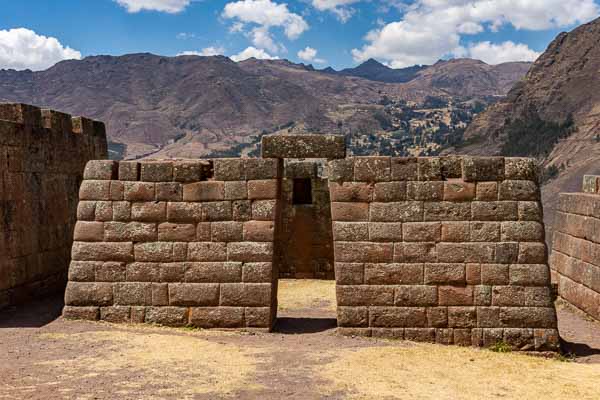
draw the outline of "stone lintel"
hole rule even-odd
[[[299,135],[267,135],[262,138],[262,158],[315,158],[338,159],[345,158],[346,154],[345,140],[344,136],[338,135],[303,134]]]

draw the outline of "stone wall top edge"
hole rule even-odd
[[[56,131],[93,136],[102,137],[106,137],[106,128],[103,122],[79,116],[75,116],[51,109],[42,108],[24,103],[0,103],[0,123],[9,123],[37,128],[43,128]]]

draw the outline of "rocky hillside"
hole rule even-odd
[[[465,134],[465,145],[460,151],[483,154],[525,155],[538,157],[546,169],[547,181],[543,191],[548,222],[552,219],[554,204],[559,191],[580,191],[582,174],[600,173],[600,52],[600,18],[569,33],[562,33],[553,41],[545,52],[532,66],[525,79],[512,89],[504,101],[499,102],[475,119]]]
[[[249,60],[236,63],[225,57],[199,57],[195,56],[165,57],[148,54],[132,54],[118,57],[108,56],[89,57],[79,61],[64,61],[42,72],[2,70],[0,74],[0,101],[21,101],[88,116],[106,121],[114,157],[194,157],[210,155],[236,155],[254,152],[262,134],[284,130],[339,133],[361,138],[374,135],[370,143],[387,139],[383,132],[397,142],[384,142],[385,147],[410,144],[419,152],[438,131],[444,136],[435,140],[442,142],[447,135],[462,134],[459,129],[495,97],[506,92],[507,82],[515,82],[525,73],[525,66],[508,67],[506,72],[494,73],[494,67],[471,60],[446,61],[424,69],[418,67],[410,81],[403,83],[382,82],[344,74],[318,71],[312,67],[283,60]],[[398,72],[380,64],[379,71]],[[404,147],[394,150],[401,154],[409,150]],[[374,66],[372,62],[362,68],[363,72]],[[377,144],[368,148],[375,152]]]

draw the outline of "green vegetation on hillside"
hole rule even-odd
[[[572,116],[570,114],[565,121],[560,123],[542,120],[536,111],[531,111],[527,117],[513,121],[507,120],[505,126],[506,140],[502,148],[502,155],[509,156],[524,157],[524,156],[540,158],[547,157],[559,141],[571,135],[575,130],[575,124]]]

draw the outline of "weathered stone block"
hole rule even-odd
[[[219,306],[219,284],[211,283],[169,283],[169,297],[170,305],[179,306]]]
[[[271,303],[271,292],[272,288],[270,283],[225,283],[221,285],[220,298],[220,304],[223,306],[241,306],[254,307],[269,306]]]
[[[78,261],[130,261],[133,257],[133,243],[94,242],[74,242],[72,250],[72,259]]]
[[[74,240],[79,241],[93,242],[94,241],[104,241],[104,224],[101,222],[94,222],[78,221],[75,226],[74,235]]]
[[[301,135],[266,135],[262,137],[262,158],[315,158],[342,159],[346,157],[345,137],[338,135],[322,135],[305,134]]]
[[[335,240],[345,240],[349,241],[356,240],[360,241],[364,239],[365,240],[369,240],[375,242],[396,242],[402,240],[402,223],[392,223],[394,222],[386,223],[380,223],[372,222],[368,224],[368,237],[364,237],[364,235],[352,236],[348,239],[337,239],[334,237]],[[353,239],[351,237],[359,237],[358,239]]]
[[[437,262],[437,255],[435,243],[421,242],[412,242],[410,243],[395,243],[394,248],[394,254],[393,258],[394,262],[403,263],[414,263],[433,262]]]
[[[345,182],[343,183],[329,182],[330,197],[332,202],[367,202],[371,201],[373,194],[373,185],[362,182]]]
[[[336,293],[338,306],[392,306],[394,303],[394,286],[360,285],[340,285],[336,287]]]
[[[113,288],[111,283],[98,283],[68,282],[65,294],[65,304],[69,306],[102,306],[111,305],[113,301]]]
[[[202,328],[238,328],[243,326],[244,314],[244,307],[196,307],[191,308],[190,319],[190,325]]]
[[[185,264],[185,282],[194,283],[242,282],[242,263],[238,262],[216,262],[194,263],[189,262]]]
[[[381,263],[373,264],[369,263],[364,265],[364,283],[370,285],[421,285],[423,282],[423,264],[403,264]],[[348,276],[339,278],[338,283],[349,281],[345,284],[358,284],[362,283],[363,269],[361,264],[343,264],[343,268],[338,272],[348,274]]]
[[[354,159],[354,178],[356,181],[373,182],[389,181],[391,178],[391,166],[389,157],[358,157]]]
[[[125,182],[124,189],[124,199],[128,201],[155,201],[155,184],[147,182]]]
[[[391,243],[350,242],[336,242],[334,245],[335,260],[341,262],[371,262],[375,263],[379,262],[386,263],[392,262],[393,254],[393,244]]]
[[[110,181],[104,180],[84,180],[81,185],[79,192],[79,196],[80,200],[110,200]]]
[[[86,164],[83,177],[84,180],[110,180],[118,178],[118,162],[110,160],[91,160]]]
[[[161,201],[182,201],[183,197],[183,189],[181,184],[176,182],[162,182],[160,183],[156,183],[155,189],[156,193],[156,200]]]
[[[359,285],[363,283],[364,271],[364,264],[360,263],[347,263],[335,262],[335,273],[336,283],[339,285]]]
[[[465,264],[434,264],[426,263],[424,267],[424,280],[425,284],[444,284],[448,285],[453,284],[465,284]]]
[[[225,183],[221,181],[207,181],[205,182],[200,182],[185,184],[183,186],[183,201],[219,201],[225,199]]]
[[[204,261],[208,262],[219,261],[227,261],[227,243],[211,242],[194,242],[188,244],[188,250],[187,259],[190,261]]]
[[[379,203],[370,203],[370,221],[377,222],[404,222],[423,221],[423,202],[419,201],[407,201],[405,202]],[[333,214],[333,204],[332,206],[332,216]],[[356,205],[361,203],[352,203]]]
[[[420,306],[420,307],[437,305],[438,302],[437,297],[437,286],[415,285],[395,286],[395,297],[394,304],[397,306]]]
[[[369,326],[374,327],[411,327],[412,330],[416,327],[427,327],[427,322],[426,309],[422,307],[371,307],[369,310]]]
[[[408,222],[402,224],[402,237],[405,242],[437,242],[441,240],[441,222]]]
[[[248,198],[252,200],[260,200],[277,199],[278,195],[278,181],[274,179],[268,180],[254,180],[248,181]]]
[[[503,157],[465,157],[463,160],[463,179],[470,182],[491,181],[502,181],[505,177],[505,165]]]
[[[173,161],[145,161],[140,164],[140,180],[147,182],[168,182],[173,180]]]
[[[332,221],[369,221],[369,203],[343,203],[333,202],[331,206]]]
[[[170,222],[197,222],[202,221],[203,215],[203,204],[201,203],[170,202],[168,202],[167,207],[167,220]]]
[[[369,241],[369,234],[370,224],[366,222],[333,222],[333,236],[334,240],[339,241]]]
[[[233,243],[227,243],[227,257],[228,261],[257,262],[271,262],[273,258],[273,243],[269,242],[241,242]]]

